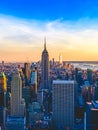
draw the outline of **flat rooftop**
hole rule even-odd
[[[20,117],[8,116],[7,118],[7,122],[11,122],[9,121],[14,122],[16,121],[17,122],[23,122],[25,118],[24,117]]]
[[[88,102],[86,103],[90,106],[91,110],[98,111],[98,101],[92,100],[94,101]]]
[[[74,80],[53,80],[53,84],[74,84]]]

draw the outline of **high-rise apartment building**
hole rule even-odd
[[[14,73],[12,77],[11,86],[11,116],[24,116],[25,104],[24,100],[22,98],[22,81],[19,73],[17,72],[18,73]]]
[[[48,89],[49,87],[49,56],[48,52],[46,48],[46,39],[44,39],[44,49],[42,53],[42,85],[44,86],[41,86],[45,89]]]
[[[62,80],[53,80],[52,91],[52,101],[53,117],[53,121],[55,126],[58,127],[62,127],[62,130],[73,129],[74,123],[74,81]]]

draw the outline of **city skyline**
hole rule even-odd
[[[97,54],[98,56],[98,50],[97,52],[98,44],[98,7],[97,9],[98,2],[92,0],[88,1],[81,1],[83,0],[77,1],[77,0],[73,2],[72,0],[68,1],[68,0],[55,1],[49,0],[46,1],[42,0],[43,1],[38,0],[34,1],[28,0],[20,0],[22,1],[16,0],[13,1],[7,0],[0,2],[0,35],[1,33],[0,40],[0,61],[4,60],[5,61],[10,62],[10,61],[14,62],[19,61],[37,61],[41,60],[41,53],[43,49],[44,40],[44,36],[46,36],[47,44],[47,51],[48,49],[50,59],[55,58],[55,60],[59,60],[59,54],[62,54],[62,59],[65,61],[82,61],[80,60],[85,61],[83,60],[90,61],[98,61]]]

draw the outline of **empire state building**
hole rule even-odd
[[[46,39],[44,39],[44,49],[42,53],[42,62],[41,60],[42,64],[42,88],[47,89],[49,89],[49,57],[48,52],[46,48]]]

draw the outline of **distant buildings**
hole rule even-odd
[[[60,53],[59,58],[59,64],[62,64],[62,55]]]
[[[44,41],[44,49],[42,53],[42,62],[41,60],[42,64],[41,63],[42,66],[42,86],[44,89],[48,89],[49,87],[49,55],[47,50],[46,49],[46,38]]]
[[[12,76],[11,87],[11,116],[24,116],[25,106],[24,98],[23,100],[22,97],[22,81],[20,76],[18,72],[16,74],[15,72]]]
[[[54,125],[56,125],[58,127],[62,127],[62,130],[65,129],[63,130],[67,130],[67,128],[72,129],[74,124],[74,81],[62,80],[53,80],[52,91],[52,101],[53,117]]]
[[[37,102],[32,102],[32,104],[29,104],[28,108],[29,110],[29,114],[28,112],[29,116],[29,122],[31,122],[31,123],[35,121],[42,120],[43,118],[44,113],[42,112],[41,111],[41,107],[39,103]]]

